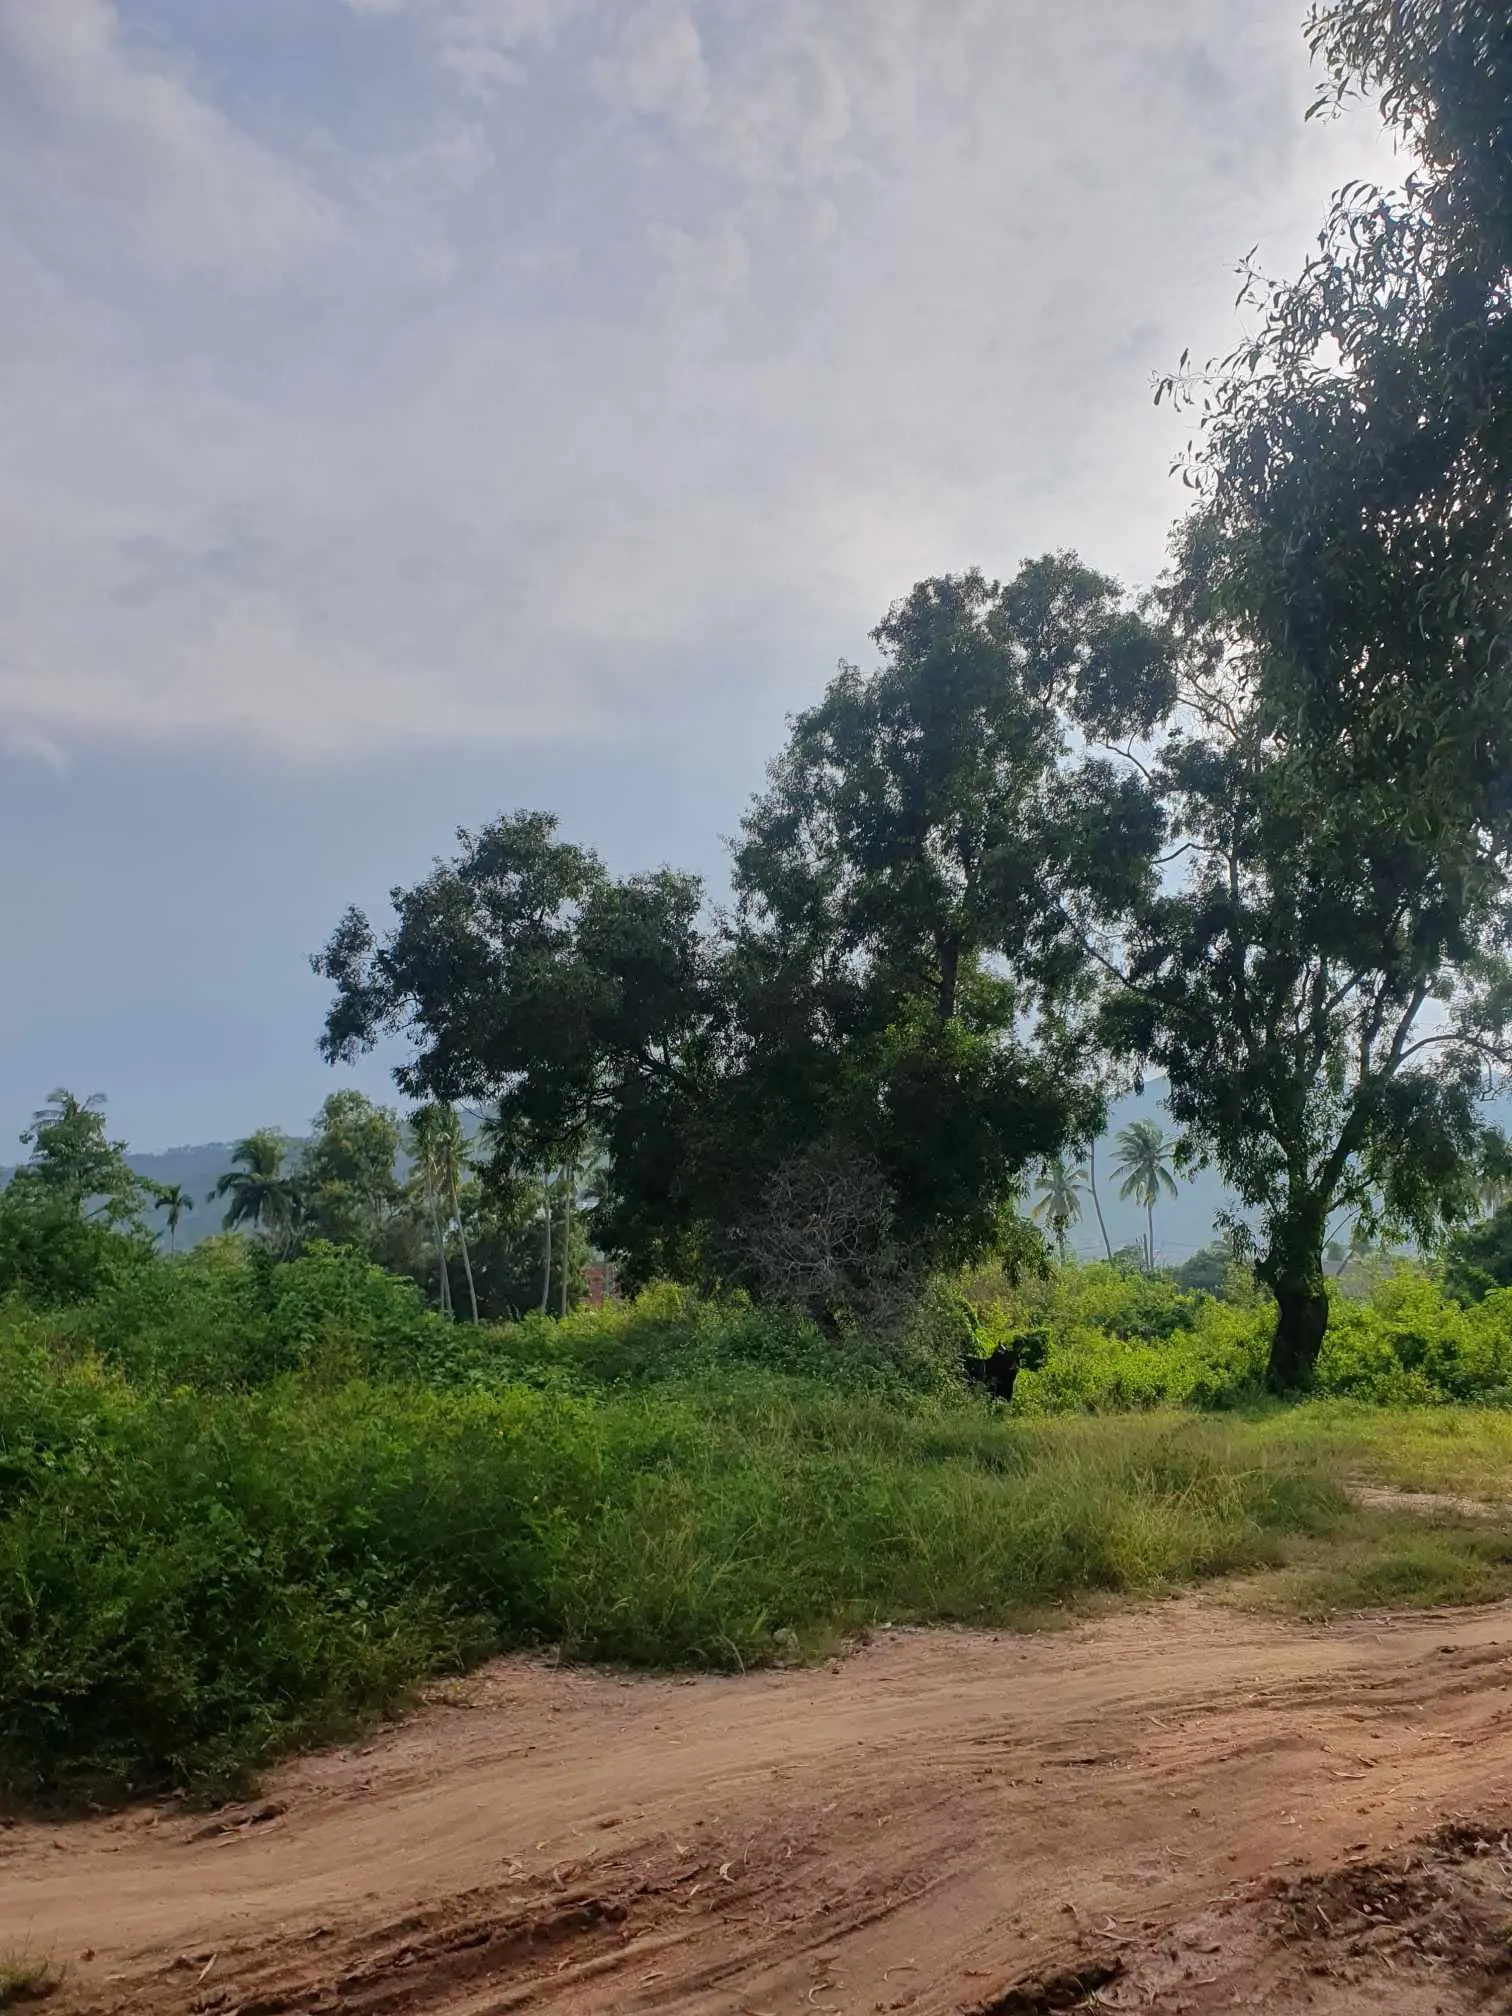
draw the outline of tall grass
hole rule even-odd
[[[498,1647],[553,1643],[571,1655],[660,1664],[747,1666],[772,1660],[791,1633],[810,1646],[877,1619],[1005,1620],[1092,1591],[1151,1590],[1275,1558],[1282,1534],[1327,1523],[1339,1500],[1318,1472],[1210,1422],[1133,1419],[996,1425],[972,1409],[901,1408],[752,1373],[713,1390],[653,1391],[595,1400],[521,1388],[451,1391],[287,1375],[260,1392],[143,1391],[93,1359],[69,1366],[13,1346],[0,1363],[0,1437],[6,1493],[0,1528],[0,1785],[11,1798],[182,1783],[224,1787],[274,1753],[394,1704],[418,1678]]]
[[[1511,1416],[1429,1408],[1446,1397],[1507,1396],[1512,1292],[1462,1312],[1418,1273],[1386,1281],[1370,1304],[1338,1311],[1323,1367],[1323,1389],[1355,1398],[1281,1416],[1253,1403],[1268,1314],[1093,1267],[978,1297],[992,1329],[1044,1328],[1052,1342],[1044,1370],[1021,1376],[1014,1416],[994,1419],[951,1375],[950,1308],[905,1340],[837,1347],[804,1323],[662,1290],[629,1307],[489,1330],[441,1322],[408,1285],[331,1248],[275,1268],[237,1245],[121,1270],[90,1299],[56,1311],[0,1304],[0,1798],[112,1796],[151,1785],[229,1788],[269,1757],[393,1707],[420,1679],[498,1648],[553,1644],[569,1655],[661,1665],[752,1666],[882,1619],[986,1623],[1042,1616],[1092,1593],[1138,1594],[1283,1560],[1310,1534],[1361,1534],[1342,1492],[1352,1468],[1439,1486],[1471,1473],[1493,1491],[1512,1451]],[[1502,1559],[1479,1540],[1478,1588],[1495,1586]],[[1360,1395],[1415,1403],[1412,1416],[1368,1414]],[[1356,1584],[1406,1575],[1366,1552]]]

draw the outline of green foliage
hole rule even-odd
[[[1305,752],[1267,730],[1253,687],[1235,672],[1212,669],[1194,644],[1183,687],[1197,726],[1176,724],[1149,768],[1182,868],[1133,913],[1101,1028],[1109,1047],[1166,1073],[1168,1107],[1181,1130],[1177,1161],[1215,1163],[1249,1215],[1231,1229],[1243,1237],[1258,1219],[1257,1270],[1277,1300],[1277,1327],[1266,1377],[1278,1392],[1309,1385],[1329,1318],[1323,1255],[1329,1222],[1347,1210],[1366,1234],[1407,1232],[1429,1245],[1470,1211],[1492,1142],[1480,1114],[1488,1061],[1504,1051],[1495,1003],[1484,984],[1510,920],[1503,864],[1369,819],[1358,804],[1324,790]]]
[[[1019,1378],[1014,1405],[1020,1413],[1114,1410],[1171,1406],[1226,1409],[1254,1403],[1262,1393],[1274,1310],[1269,1300],[1234,1280],[1235,1301],[1185,1290],[1175,1278],[1096,1266],[1063,1267],[1047,1278],[1025,1280],[1013,1288],[982,1275],[968,1289],[974,1305],[987,1309],[998,1334],[1043,1327],[1051,1341],[1046,1365]],[[1512,1406],[1512,1291],[1500,1291],[1469,1310],[1448,1299],[1429,1272],[1400,1262],[1358,1297],[1330,1285],[1331,1321],[1314,1379],[1317,1396],[1414,1408],[1455,1403]]]
[[[228,1238],[207,1242],[171,1264],[142,1255],[134,1265],[118,1267],[89,1302],[28,1320],[73,1357],[94,1355],[138,1381],[208,1390],[247,1388],[296,1369],[324,1379],[409,1373],[444,1353],[451,1328],[426,1309],[418,1287],[373,1265],[351,1250],[315,1244],[293,1260],[277,1263],[263,1247]]]
[[[972,574],[920,583],[874,633],[883,661],[871,676],[845,667],[817,707],[798,718],[736,849],[736,915],[710,923],[697,880],[665,872],[613,882],[594,855],[559,840],[551,817],[521,813],[461,838],[458,856],[394,898],[395,924],[384,938],[352,911],[314,963],[335,989],[323,1043],[328,1058],[349,1058],[387,1032],[407,1036],[414,1050],[396,1076],[416,1097],[488,1103],[496,1185],[583,1162],[590,1140],[606,1151],[596,1177],[596,1240],[638,1281],[660,1274],[794,1302],[829,1324],[901,1322],[928,1275],[989,1251],[1029,1163],[1094,1130],[1101,1108],[1085,1047],[1069,1025],[1088,992],[1083,927],[1108,918],[1148,881],[1159,820],[1142,791],[1080,745],[1087,734],[1136,732],[1169,704],[1170,642],[1106,579],[1061,554],[1029,563],[1006,585]]]
[[[1143,1590],[1276,1558],[1285,1532],[1328,1520],[1337,1494],[1284,1459],[1260,1460],[1198,1422],[994,1425],[978,1409],[913,1407],[765,1374],[581,1395],[514,1384],[439,1392],[418,1383],[321,1382],[287,1375],[252,1393],[132,1381],[93,1358],[59,1360],[34,1334],[10,1328],[0,1347],[0,1788],[12,1796],[114,1792],[174,1780],[216,1790],[283,1747],[393,1705],[416,1679],[494,1646],[554,1642],[570,1655],[745,1667],[780,1656],[785,1631],[812,1645],[878,1618],[996,1619],[1041,1609],[1089,1590]],[[619,1341],[632,1353],[682,1311],[640,1311]]]
[[[373,1253],[401,1198],[395,1167],[401,1141],[397,1116],[350,1088],[331,1094],[323,1104],[298,1164],[299,1224],[302,1236]]]
[[[63,1088],[54,1092],[48,1104],[37,1112],[20,1140],[32,1150],[24,1167],[12,1180],[71,1207],[78,1214],[115,1227],[138,1225],[149,1194],[147,1186],[127,1167],[125,1142],[111,1140],[106,1133],[103,1095],[95,1094],[82,1101]]]
[[[267,1240],[275,1250],[286,1253],[294,1246],[304,1202],[297,1179],[289,1167],[287,1142],[279,1129],[267,1128],[258,1130],[235,1145],[232,1156],[233,1167],[222,1175],[215,1186],[214,1197],[226,1200],[225,1230],[232,1231],[244,1228]]]
[[[28,1181],[22,1170],[0,1192],[0,1295],[19,1291],[46,1305],[86,1300],[98,1295],[116,1273],[137,1266],[143,1256],[144,1238],[82,1215],[69,1199]]]
[[[1460,842],[1477,830],[1498,851],[1509,836],[1512,702],[1512,567],[1509,563],[1512,485],[1512,350],[1508,343],[1508,283],[1512,268],[1512,169],[1506,144],[1506,110],[1512,91],[1512,30],[1503,0],[1334,0],[1313,10],[1312,43],[1329,76],[1324,105],[1363,100],[1382,115],[1412,172],[1395,192],[1353,183],[1338,194],[1316,251],[1294,281],[1251,280],[1256,332],[1202,383],[1205,419],[1197,466],[1214,592],[1255,647],[1269,720],[1300,721],[1321,773],[1368,815]]]
[[[1148,1119],[1139,1119],[1122,1129],[1115,1143],[1114,1171],[1123,1178],[1118,1192],[1124,1202],[1132,1199],[1145,1209],[1147,1218],[1145,1264],[1153,1271],[1155,1264],[1154,1212],[1162,1194],[1173,1197],[1178,1194],[1170,1163],[1171,1146],[1158,1124]]]
[[[799,1314],[663,1286],[629,1303],[496,1327],[453,1324],[352,1249],[317,1245],[282,1263],[263,1244],[227,1237],[171,1261],[142,1246],[89,1303],[42,1310],[14,1298],[0,1305],[0,1791],[12,1797],[102,1795],[169,1782],[227,1789],[267,1757],[395,1706],[418,1679],[496,1647],[550,1642],[577,1656],[748,1666],[881,1618],[1011,1619],[1097,1591],[1137,1591],[1287,1558],[1287,1535],[1332,1531],[1342,1502],[1327,1478],[1371,1435],[1353,1414],[1208,1424],[1168,1409],[1235,1409],[1258,1393],[1270,1316],[1262,1299],[1225,1303],[1158,1275],[1103,1266],[1001,1271],[931,1288],[899,1335],[831,1337]],[[1363,1301],[1338,1301],[1318,1379],[1337,1407],[1380,1401],[1417,1408],[1437,1449],[1445,1400],[1512,1407],[1512,1289],[1462,1309],[1420,1267],[1401,1266]],[[960,1353],[1003,1344],[1021,1355],[1013,1419],[999,1420],[961,1387]],[[1413,1457],[1429,1478],[1505,1464],[1506,1432],[1478,1458]],[[1359,1583],[1396,1572],[1379,1549]]]
[[[1512,1287],[1512,1203],[1503,1203],[1491,1216],[1460,1232],[1449,1244],[1446,1285],[1451,1293],[1464,1300],[1479,1300],[1492,1290]]]
[[[1468,1212],[1477,1155],[1474,1101],[1488,1070],[1512,1064],[1512,975],[1507,964],[1512,694],[1512,320],[1512,172],[1505,142],[1512,36],[1503,0],[1333,0],[1314,9],[1310,36],[1331,80],[1319,109],[1362,97],[1378,108],[1415,167],[1396,193],[1354,183],[1338,195],[1315,253],[1294,282],[1249,278],[1255,333],[1201,378],[1202,430],[1190,471],[1200,505],[1182,533],[1168,607],[1193,646],[1192,733],[1165,759],[1162,782],[1195,868],[1189,885],[1139,920],[1125,1035],[1172,1078],[1172,1110],[1196,1155],[1211,1157],[1264,1223],[1261,1262],[1280,1309],[1269,1377],[1279,1390],[1309,1383],[1328,1316],[1321,1261],[1324,1222],[1341,1206],[1429,1241]],[[1429,1003],[1448,1004],[1447,1029],[1422,1023]]]
[[[107,1138],[101,1097],[81,1101],[59,1089],[21,1137],[32,1154],[0,1192],[0,1295],[21,1291],[46,1305],[90,1299],[121,1271],[139,1265],[151,1244],[141,1218],[151,1190],[125,1164],[125,1144]]]

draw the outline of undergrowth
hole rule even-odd
[[[330,1248],[277,1268],[228,1247],[128,1271],[61,1311],[0,1304],[0,1796],[17,1803],[99,1799],[172,1784],[210,1796],[237,1788],[269,1758],[396,1708],[419,1681],[500,1648],[553,1644],[570,1657],[738,1669],[826,1645],[876,1621],[1040,1621],[1095,1596],[1147,1594],[1238,1571],[1296,1570],[1289,1603],[1324,1610],[1407,1590],[1499,1592],[1505,1568],[1496,1531],[1428,1534],[1362,1527],[1345,1493],[1351,1473],[1496,1495],[1512,1448],[1512,1417],[1484,1409],[1370,1410],[1357,1398],[1282,1413],[1253,1399],[1266,1312],[1095,1269],[974,1296],[988,1338],[1035,1326],[1051,1338],[1045,1369],[1022,1375],[1014,1415],[995,1415],[953,1376],[962,1333],[945,1298],[908,1337],[838,1346],[803,1323],[661,1290],[628,1307],[488,1330],[441,1322],[406,1285]],[[1406,1275],[1337,1326],[1329,1389],[1426,1404],[1456,1385],[1500,1394],[1506,1296],[1461,1312]]]

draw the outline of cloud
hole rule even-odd
[[[1334,182],[1381,167],[1368,122],[1304,127],[1308,82],[1291,0],[1129,0],[1114,13],[1037,0],[780,0],[743,8],[676,0],[352,0],[296,33],[288,13],[254,10],[225,41],[220,10],[83,0],[3,8],[0,167],[23,196],[0,225],[8,452],[0,472],[0,731],[64,749],[83,738],[210,739],[324,763],[416,741],[599,737],[768,694],[774,711],[805,697],[919,573],[1068,544],[1133,579],[1156,570],[1179,498],[1165,474],[1180,441],[1149,399],[1155,367],[1233,340],[1231,266],[1257,238],[1274,268],[1301,257]]]
[[[19,212],[38,237],[65,236],[69,253],[119,262],[130,255],[158,270],[200,269],[237,280],[264,279],[329,245],[335,230],[335,212],[293,164],[258,144],[194,88],[187,68],[156,52],[128,44],[112,0],[49,0],[0,10],[0,68],[6,75],[3,97],[20,116],[5,123],[0,152],[8,188],[22,193]]]

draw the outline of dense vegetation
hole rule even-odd
[[[752,1664],[885,1620],[1031,1616],[1083,1598],[1293,1560],[1323,1536],[1352,1533],[1364,1566],[1328,1568],[1310,1601],[1485,1593],[1508,1586],[1506,1537],[1371,1539],[1340,1485],[1351,1464],[1414,1483],[1504,1476],[1512,1411],[1512,1157],[1483,1104],[1512,1060],[1512,773],[1507,541],[1512,478],[1512,178],[1505,142],[1512,27],[1492,0],[1340,0],[1313,20],[1337,93],[1372,90],[1424,164],[1400,197],[1347,194],[1302,279],[1266,290],[1257,341],[1214,371],[1191,474],[1199,495],[1166,579],[1140,598],[1066,554],[917,584],[878,625],[876,670],[846,667],[793,727],[741,829],[728,914],[672,869],[618,879],[540,812],[499,818],[394,899],[386,929],[350,911],[315,962],[333,987],[323,1049],[335,1061],[397,1034],[406,1117],[338,1091],[297,1156],[270,1130],[238,1142],[216,1189],[226,1231],[186,1256],[172,1251],[188,1199],[134,1175],[97,1102],[56,1093],[0,1199],[0,1794],[23,1799],[231,1783],[277,1750],[388,1706],[424,1675],[511,1644],[640,1661]],[[1065,1259],[1067,1226],[1100,1198],[1094,1153],[1111,1093],[1161,1071],[1177,1137],[1138,1121],[1120,1134],[1111,1180],[1146,1214],[1144,1247],[1089,1267]],[[1181,1167],[1218,1168],[1242,1207],[1179,1276],[1158,1272],[1155,1215]],[[963,1367],[997,1350],[1013,1360],[1011,1414],[966,1390]],[[579,1306],[591,1249],[641,1293],[598,1310]]]
[[[1099,1592],[1157,1591],[1200,1576],[1271,1565],[1348,1520],[1339,1459],[1368,1439],[1345,1421],[1316,1442],[1256,1412],[1272,1316],[1241,1268],[1223,1297],[1129,1268],[1066,1265],[1012,1284],[998,1272],[962,1283],[986,1341],[1035,1326],[1048,1346],[1005,1417],[961,1389],[961,1302],[939,1292],[896,1337],[836,1341],[803,1316],[662,1286],[631,1302],[489,1327],[442,1317],[416,1285],[321,1241],[281,1260],[263,1243],[228,1236],[175,1259],[152,1254],[127,1231],[103,1232],[93,1292],[61,1302],[13,1294],[0,1308],[0,1788],[9,1799],[100,1797],[163,1783],[224,1790],[288,1744],[336,1732],[399,1702],[418,1680],[501,1647],[550,1643],[574,1654],[659,1663],[750,1665],[830,1644],[845,1630],[895,1619],[1026,1619]],[[1458,1306],[1421,1267],[1402,1264],[1340,1290],[1318,1378],[1324,1392],[1361,1403],[1506,1405],[1512,1398],[1512,1290]],[[1471,1565],[1500,1588],[1494,1550]]]

